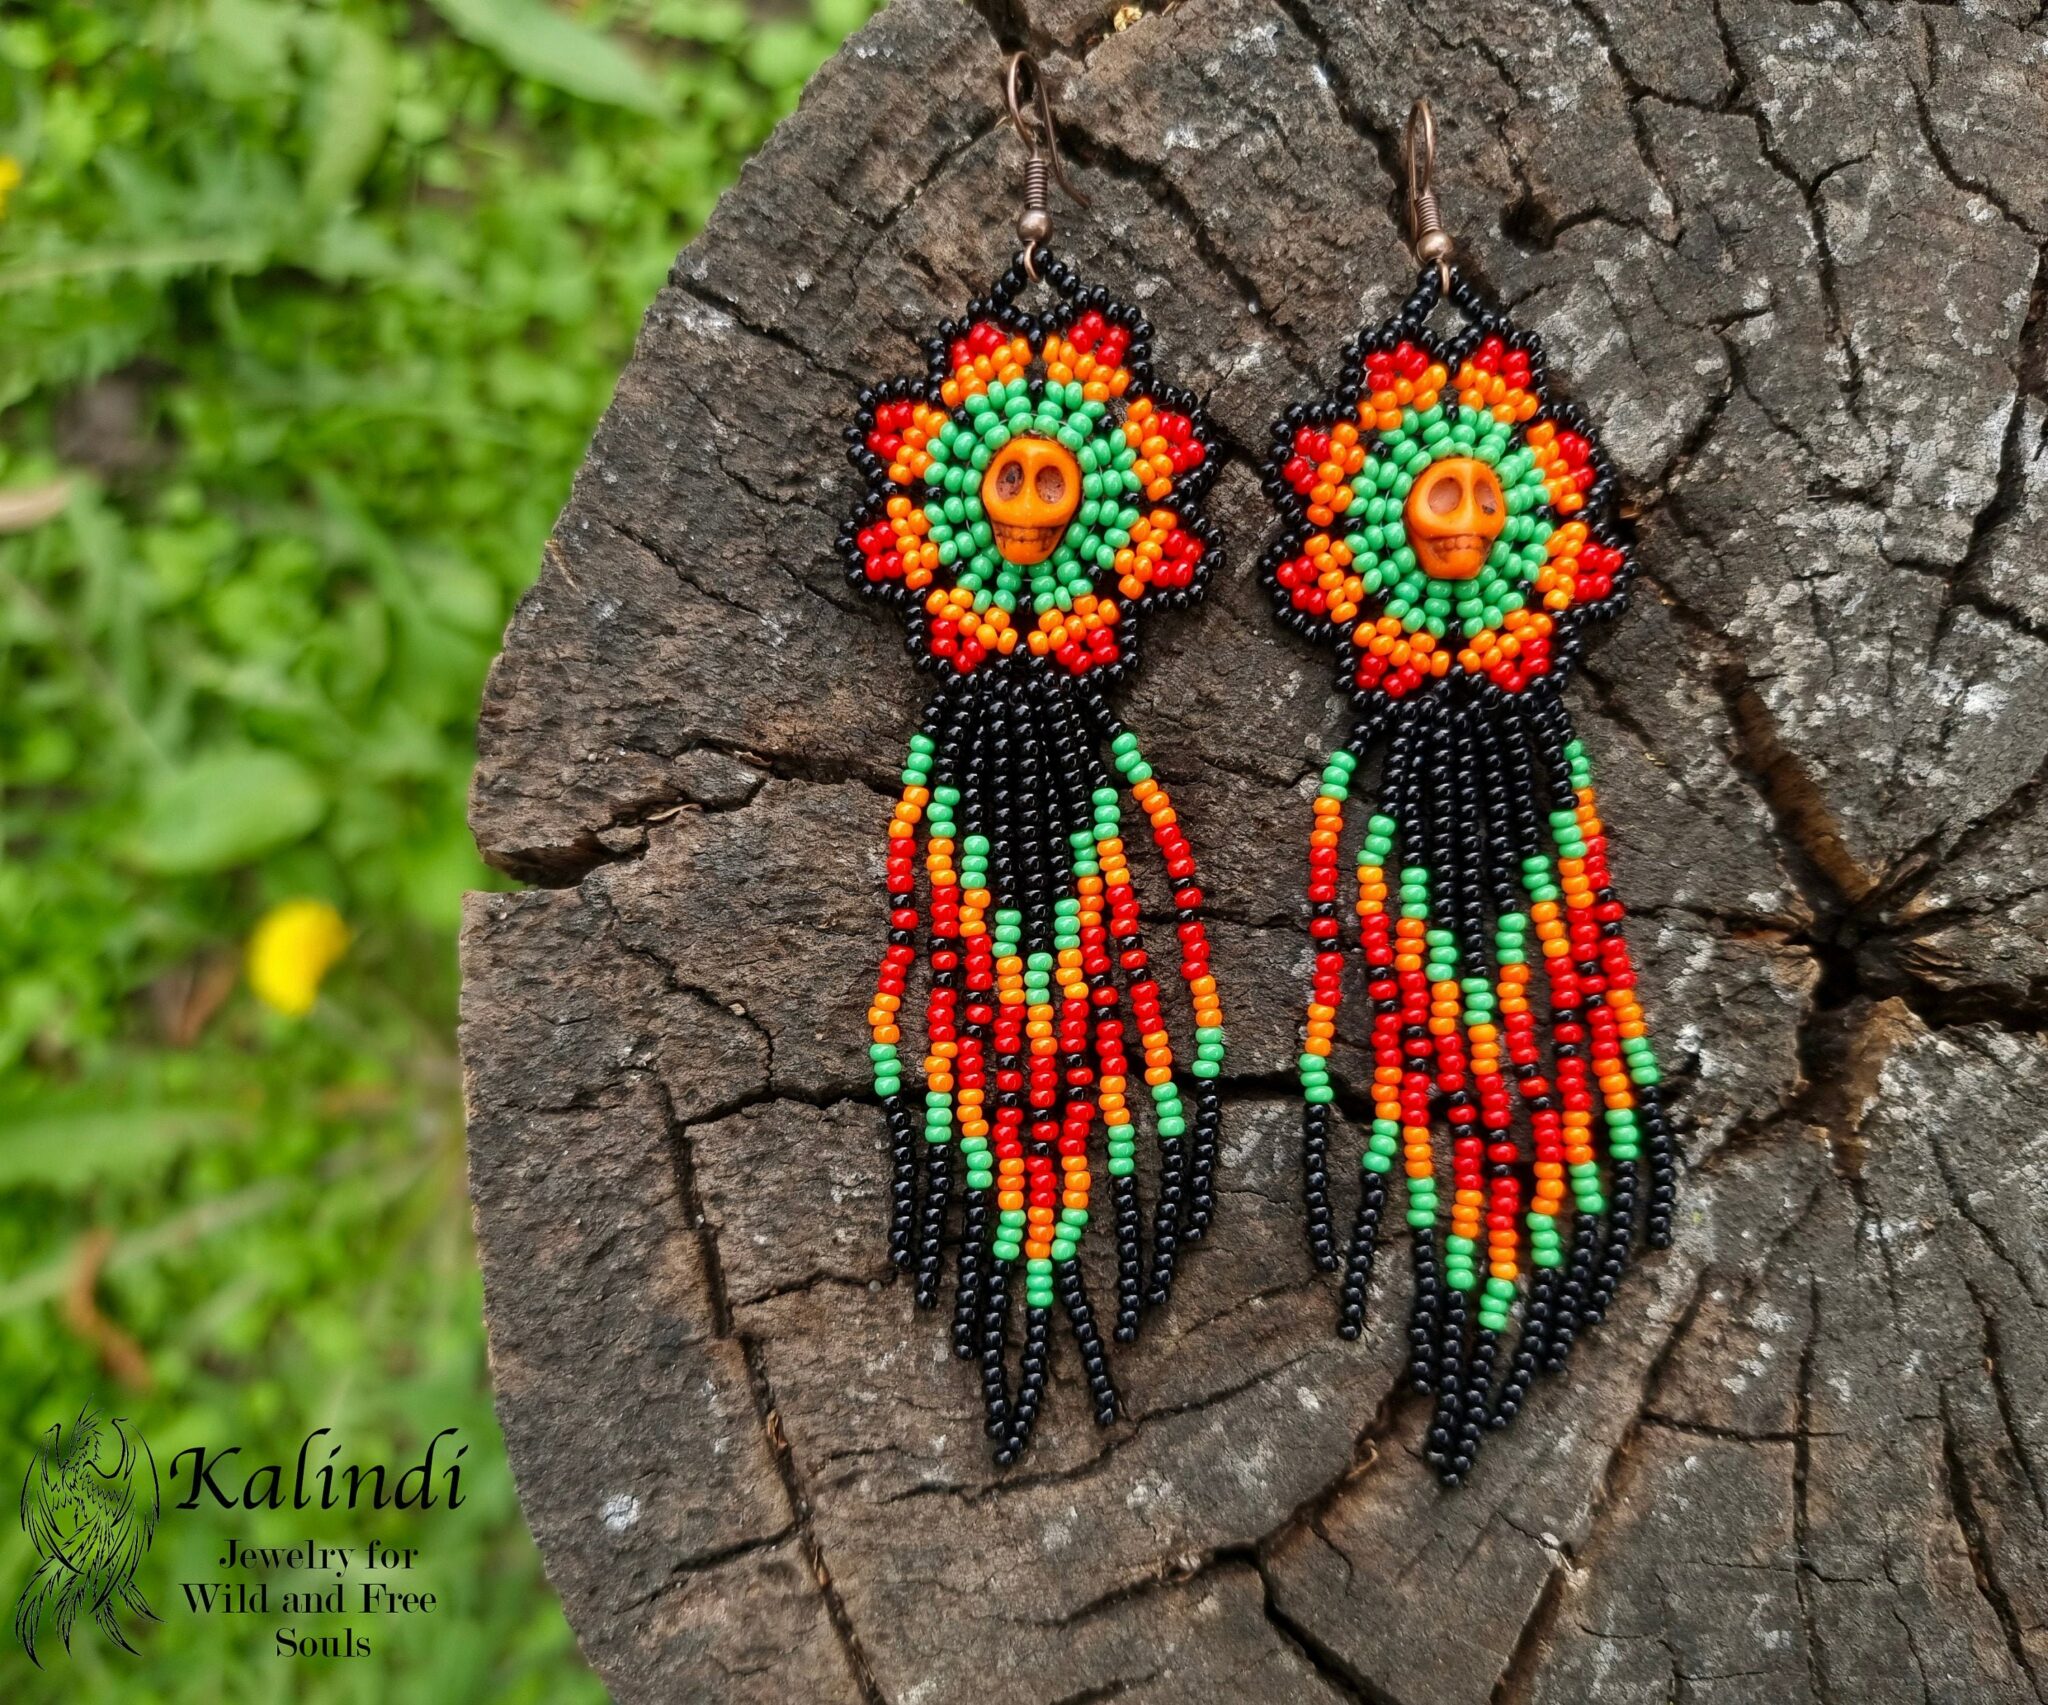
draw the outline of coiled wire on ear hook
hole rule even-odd
[[[1419,261],[1437,266],[1440,283],[1447,293],[1451,285],[1451,259],[1456,245],[1443,226],[1432,180],[1436,153],[1436,130],[1433,112],[1426,97],[1415,100],[1404,132],[1403,155],[1411,246]]]
[[[1005,92],[1011,123],[1028,150],[1024,177],[1025,205],[1016,226],[1022,245],[1019,258],[1031,280],[1038,280],[1036,254],[1049,239],[1054,226],[1048,208],[1048,185],[1053,179],[1076,205],[1088,206],[1088,200],[1068,179],[1060,152],[1050,94],[1035,58],[1021,51],[1010,55],[1006,67]]]

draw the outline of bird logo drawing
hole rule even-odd
[[[15,1635],[31,1661],[41,1668],[35,1641],[46,1619],[51,1619],[68,1653],[72,1630],[82,1610],[119,1648],[135,1652],[118,1621],[122,1610],[158,1621],[134,1585],[134,1577],[151,1544],[160,1513],[160,1491],[155,1462],[147,1443],[125,1418],[103,1418],[89,1406],[81,1411],[67,1438],[60,1424],[50,1425],[29,1466],[20,1497],[20,1521],[41,1560],[21,1592],[15,1615]],[[119,1446],[113,1466],[102,1467],[102,1459]]]

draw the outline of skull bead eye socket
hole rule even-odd
[[[1014,498],[1024,484],[1025,472],[1022,460],[1012,458],[1006,461],[996,472],[993,484],[993,495],[1005,499]]]
[[[1426,498],[1427,507],[1433,512],[1440,515],[1448,515],[1458,508],[1464,498],[1463,484],[1455,474],[1446,473],[1438,478],[1431,487]]]
[[[1487,479],[1476,482],[1476,497],[1479,509],[1485,514],[1490,516],[1499,513],[1499,496],[1493,483]]]
[[[1056,505],[1063,502],[1067,494],[1067,482],[1063,471],[1056,463],[1046,462],[1038,468],[1034,482],[1035,490],[1039,500],[1049,505]]]

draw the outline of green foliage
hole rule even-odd
[[[169,1514],[141,1583],[166,1622],[143,1630],[139,1662],[86,1632],[39,1677],[0,1634],[0,1693],[9,1698],[423,1700],[595,1698],[520,1524],[486,1392],[451,1040],[458,895],[486,883],[462,818],[478,688],[648,298],[723,184],[870,0],[818,0],[811,15],[768,21],[731,0],[389,0],[54,0],[0,14],[0,186],[21,170],[0,214],[0,519],[0,647],[0,1473],[19,1474],[41,1429],[101,1393],[164,1450],[203,1440],[286,1456],[310,1425],[332,1425],[354,1459],[404,1452],[447,1424],[472,1440],[461,1516],[383,1523]],[[192,1616],[163,1599],[232,1533],[252,1541],[385,1536],[415,1544],[446,1610],[413,1628],[384,1623],[374,1660],[323,1664],[271,1656],[268,1624]],[[307,1021],[269,1014],[233,978],[236,954],[267,906],[296,895],[331,900],[357,937]],[[32,1559],[11,1520],[0,1524],[0,1599],[9,1604]],[[152,1383],[124,1388],[114,1372],[131,1338]]]

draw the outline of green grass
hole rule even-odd
[[[351,1458],[403,1452],[450,1424],[472,1441],[460,1514],[366,1521],[168,1512],[140,1585],[163,1617],[129,1658],[88,1629],[38,1677],[0,1630],[0,1694],[10,1699],[515,1701],[596,1699],[520,1522],[487,1396],[452,1043],[458,895],[488,882],[463,825],[479,684],[650,296],[723,185],[870,0],[816,0],[814,13],[769,17],[724,0],[430,0],[422,5],[278,0],[54,0],[0,20],[0,154],[21,168],[0,220],[0,516],[29,504],[56,513],[0,535],[0,1482],[0,1600],[9,1606],[33,1559],[11,1511],[33,1438],[95,1395],[136,1420],[161,1455],[196,1441],[286,1456],[310,1425],[333,1426]],[[192,1617],[175,1599],[229,1533],[254,1541],[381,1536],[422,1547],[421,1583],[443,1601],[430,1620],[372,1626],[373,1659],[323,1663],[272,1656],[271,1621]],[[301,895],[331,901],[356,937],[307,1019],[264,1010],[235,977],[241,945],[269,905]]]

